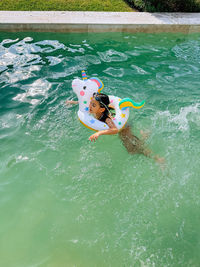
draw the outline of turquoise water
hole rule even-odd
[[[200,163],[200,91],[199,87],[200,67],[200,34],[166,34],[121,34],[117,33],[99,34],[15,33],[0,33],[0,215],[0,266],[12,267],[43,266],[57,267],[68,266],[88,267],[99,266],[163,266],[200,266]],[[80,77],[83,68],[89,77],[96,76],[105,83],[104,92],[124,98],[129,97],[138,102],[145,99],[147,104],[140,110],[131,110],[129,121],[134,133],[140,137],[140,130],[149,132],[148,145],[155,153],[165,158],[166,166],[164,170],[154,161],[141,155],[129,155],[117,136],[101,136],[96,143],[90,143],[87,138],[93,133],[81,125],[76,117],[77,107],[66,107],[65,100],[75,98],[71,88],[71,82],[76,77]]]

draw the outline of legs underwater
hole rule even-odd
[[[127,125],[119,132],[119,136],[123,144],[127,150],[129,154],[142,154],[146,156],[154,159],[158,162],[160,163],[164,163],[164,158],[160,158],[159,156],[155,155],[153,155],[153,152],[147,148],[146,148],[144,144],[144,140],[141,140],[132,133],[131,128],[129,125]]]

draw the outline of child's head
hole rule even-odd
[[[109,114],[109,110],[108,105],[110,104],[109,97],[105,94],[98,93],[94,93],[93,96],[93,97],[90,103],[89,107],[90,113],[95,114],[99,114],[104,113]]]

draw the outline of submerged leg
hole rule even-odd
[[[164,158],[159,157],[158,155],[154,155],[152,151],[149,149],[145,147],[144,142],[145,141],[141,140],[136,136],[132,133],[131,128],[128,124],[126,127],[122,129],[119,133],[119,136],[123,144],[127,150],[129,154],[142,154],[146,156],[154,159],[158,162],[160,163],[164,163]]]
[[[119,133],[119,136],[122,142],[126,149],[127,149],[128,153],[133,154],[143,154],[144,147],[143,146],[143,142],[137,137],[132,133],[131,128],[128,124],[126,127],[122,129]]]

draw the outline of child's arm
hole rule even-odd
[[[118,133],[118,129],[117,128],[112,120],[113,119],[107,118],[105,122],[106,122],[106,124],[110,127],[108,128],[110,129],[106,130],[99,131],[89,137],[89,140],[92,141],[96,141],[100,135],[111,135],[116,134]]]
[[[71,100],[68,100],[65,102],[67,105],[72,104],[78,104],[78,101]]]

